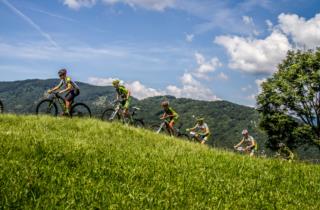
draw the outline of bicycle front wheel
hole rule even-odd
[[[164,126],[160,124],[161,125],[157,124],[155,124],[151,126],[150,129],[155,132],[158,133],[165,134],[169,134],[166,128],[164,127],[166,126]]]
[[[56,103],[49,99],[45,99],[41,101],[40,101],[37,106],[36,109],[36,114],[38,115],[42,115],[57,116],[58,114],[58,109]]]
[[[4,112],[4,107],[2,102],[0,100],[0,114]]]
[[[71,109],[70,113],[71,117],[88,118],[92,117],[91,116],[91,111],[90,109],[86,104],[82,103],[76,103],[78,104],[74,104]]]
[[[110,121],[108,122],[119,120],[121,119],[120,115],[113,109],[106,109],[103,113],[101,117],[101,120],[106,121]]]
[[[189,136],[190,135],[184,134],[180,134],[176,137],[186,140],[191,140]]]

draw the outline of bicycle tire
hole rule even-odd
[[[144,124],[145,125],[143,120],[141,119],[134,119],[133,121],[133,125],[136,127],[140,128],[144,128]]]
[[[41,109],[42,107],[46,110],[46,114],[45,115],[57,116],[58,114],[58,108],[56,104],[53,100],[47,99],[43,99],[45,100],[42,100],[37,104],[36,109],[36,115],[44,115],[41,113]],[[48,103],[48,104],[46,107],[45,104]],[[49,110],[50,112],[52,114],[49,114]],[[51,107],[49,106],[52,105]],[[44,108],[47,107],[46,109]]]
[[[77,103],[73,105],[72,106],[70,112],[70,116],[73,117],[78,117],[82,118],[86,117],[87,118],[91,118],[91,111],[90,109],[86,104],[82,103]],[[81,106],[81,110],[80,108]]]
[[[190,141],[192,141],[189,135],[185,134],[180,134],[176,137]]]
[[[103,121],[107,121],[110,122],[116,120],[120,120],[121,118],[119,114],[117,113],[115,117],[116,118],[110,119],[111,115],[115,112],[115,110],[111,108],[108,109],[106,109],[103,113],[101,117],[102,122]]]
[[[163,127],[160,131],[159,133],[158,131],[160,127],[160,124],[154,124],[149,127],[150,130],[160,134],[165,134],[169,135],[169,134],[166,128]]]
[[[2,101],[0,101],[0,114],[4,112],[4,107]]]

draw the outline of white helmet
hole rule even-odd
[[[242,135],[245,135],[249,133],[247,129],[245,129],[242,131]]]

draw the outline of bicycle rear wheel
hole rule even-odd
[[[135,127],[142,128],[144,127],[144,121],[141,119],[134,119],[133,122],[133,124]]]
[[[58,109],[56,103],[49,99],[45,99],[41,101],[40,101],[37,106],[36,109],[36,114],[38,115],[42,115],[57,116],[58,114]]]
[[[114,109],[110,108],[111,109],[106,109],[103,113],[101,117],[101,120],[104,121],[110,121],[108,122],[114,121],[118,121],[122,118],[121,117]]]
[[[77,103],[73,105],[70,112],[71,117],[88,118],[92,117],[91,116],[91,111],[90,109],[86,104],[82,103]]]
[[[2,102],[0,100],[0,114],[4,112],[4,107]]]

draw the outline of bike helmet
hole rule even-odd
[[[247,129],[245,129],[242,131],[242,135],[245,135],[249,133]]]
[[[204,118],[203,117],[199,117],[195,120],[197,120],[197,122],[203,122],[204,120]]]
[[[162,107],[168,107],[169,105],[169,101],[163,101],[161,104]]]
[[[64,75],[68,72],[67,71],[66,69],[62,69],[58,71],[58,74],[59,76]]]
[[[112,83],[113,86],[119,85],[120,81],[121,80],[114,80]]]

